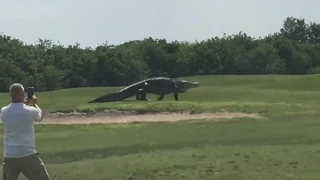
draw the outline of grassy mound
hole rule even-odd
[[[320,96],[320,85],[318,82],[320,76],[316,75],[294,76],[279,76],[273,75],[249,76],[236,76],[231,75],[227,76],[206,76],[186,77],[186,79],[200,82],[201,86],[198,88],[192,89],[185,93],[180,95],[180,101],[175,102],[172,95],[167,95],[164,100],[160,102],[156,100],[156,96],[152,95],[148,95],[152,102],[138,102],[133,98],[119,102],[88,104],[87,102],[92,99],[104,94],[116,91],[122,87],[77,88],[71,89],[66,89],[48,92],[37,92],[38,99],[39,103],[44,110],[53,112],[88,111],[100,111],[106,109],[131,110],[158,112],[159,111],[218,111],[223,110],[238,111],[261,112],[278,112],[279,110],[309,108],[308,106],[318,106],[318,101],[317,96]],[[0,106],[4,106],[8,103],[9,99],[8,93],[0,93]]]

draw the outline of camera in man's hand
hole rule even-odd
[[[26,105],[30,105],[35,106],[33,105],[37,104],[37,99],[35,95],[34,96],[34,91],[33,87],[28,87],[27,90],[27,98],[25,98],[25,103]]]
[[[33,96],[34,92],[34,91],[33,87],[28,87],[27,90],[27,96],[29,100],[31,100]]]

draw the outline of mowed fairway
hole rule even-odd
[[[74,110],[87,112],[92,111],[100,111],[104,109],[135,110],[141,113],[166,111],[218,112],[234,112],[253,113],[262,118],[248,118],[193,120],[188,121],[115,124],[91,124],[57,125],[40,124],[36,126],[36,138],[37,150],[44,161],[53,180],[115,180],[119,179],[142,180],[175,180],[179,179],[192,180],[207,180],[211,179],[228,180],[249,180],[320,179],[320,137],[319,133],[320,121],[320,79],[320,75],[296,76],[288,76],[262,75],[260,76],[209,76],[187,77],[186,79],[200,82],[201,86],[186,93],[180,95],[180,101],[175,102],[172,95],[167,95],[162,103],[155,100],[156,96],[148,95],[153,100],[149,102],[139,102],[132,100],[111,103],[87,104],[86,102],[100,95],[117,90],[121,87],[103,88],[86,88],[66,89],[57,91],[36,93],[40,106],[49,113],[55,111],[65,112]],[[8,94],[0,94],[0,106],[6,105],[9,100]],[[0,140],[2,141],[3,130],[1,125]],[[19,179],[26,179],[21,175]]]

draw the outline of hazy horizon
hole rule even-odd
[[[217,36],[220,37],[225,33],[228,35],[238,33],[242,31],[253,37],[265,36],[279,31],[285,18],[292,16],[298,18],[305,18],[307,22],[320,22],[320,11],[317,11],[317,7],[320,7],[320,1],[312,0],[307,1],[297,0],[283,0],[279,1],[273,0],[266,1],[260,0],[244,0],[240,1],[232,0],[203,0],[199,1],[191,0],[163,0],[159,1],[137,0],[93,0],[89,1],[79,0],[80,1],[71,0],[65,1],[61,0],[51,1],[29,0],[28,2],[20,0],[14,0],[8,1],[0,0],[1,4],[0,9],[0,30],[3,34],[17,38],[29,44],[35,43],[39,38],[44,39],[50,39],[55,43],[59,42],[64,45],[71,45],[76,43],[80,43],[81,47],[91,46],[93,48],[106,42],[116,45],[133,40],[141,40],[148,37],[157,38],[164,38],[170,41],[176,40],[193,42],[196,40],[200,41],[206,39]]]

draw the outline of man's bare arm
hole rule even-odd
[[[43,118],[43,112],[40,107],[36,104],[33,106],[38,109],[40,112],[40,117],[39,121],[41,121]]]
[[[32,104],[30,111],[31,109],[31,120],[34,121],[38,122],[42,120],[43,118],[43,113],[40,107],[36,104],[34,104],[33,106]]]

